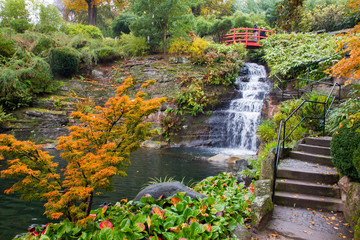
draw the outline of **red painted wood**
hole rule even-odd
[[[246,28],[237,29],[235,28],[230,30],[231,32],[232,33],[222,35],[221,38],[221,43],[227,44],[231,44],[235,42],[240,42],[244,43],[247,47],[261,47],[262,45],[258,43],[261,39],[264,39],[270,36],[272,36],[273,32],[274,31],[262,29]],[[262,32],[266,32],[267,36],[266,37],[260,36],[261,31]]]

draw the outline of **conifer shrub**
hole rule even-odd
[[[74,74],[78,71],[79,65],[79,57],[75,50],[75,49],[70,48],[66,47],[58,47],[60,48],[55,48],[50,51],[50,57],[49,55],[51,69],[54,74],[57,74],[61,76],[68,77],[72,76]]]
[[[0,68],[0,103],[5,109],[12,110],[20,107],[27,106],[31,102],[32,96],[30,90],[26,84],[19,80],[16,74],[16,71],[8,68]]]
[[[52,83],[52,76],[50,66],[43,58],[37,57],[33,57],[29,62],[25,68],[18,70],[19,74],[18,75],[20,79],[22,82],[26,82],[31,90],[31,92],[35,94],[44,93],[49,93],[53,91],[54,90],[54,86]]]
[[[27,30],[31,29],[32,25],[25,19],[21,18],[20,19],[16,19],[12,21],[11,22],[11,26],[15,31],[19,33],[23,33]]]
[[[39,55],[46,51],[50,51],[48,50],[54,47],[54,42],[51,38],[44,35],[41,35],[36,44],[32,50],[32,51],[35,55]]]
[[[121,53],[114,48],[110,47],[103,47],[101,48],[96,50],[96,54],[98,58],[98,61],[103,63],[108,62],[110,62],[121,58],[122,57]]]
[[[0,31],[0,59],[3,58],[7,58],[12,56],[15,52],[15,48],[14,43],[10,40],[6,38],[5,37]]]
[[[48,34],[46,33],[52,33],[57,31],[59,30],[55,27],[47,24],[37,24],[34,28],[34,30],[37,32],[44,33]]]
[[[350,116],[342,122],[340,123],[339,130],[333,134],[331,145],[331,152],[332,160],[334,164],[340,173],[349,177],[356,181],[360,181],[360,175],[355,166],[355,163],[359,164],[359,159],[356,155],[360,144],[360,113],[357,113]]]
[[[73,36],[79,35],[83,35],[94,39],[102,39],[103,37],[103,36],[100,29],[94,26],[90,25],[85,25],[81,24],[77,23],[79,24],[71,24],[63,25],[61,28],[62,31],[67,34]]]

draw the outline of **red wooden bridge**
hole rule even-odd
[[[231,33],[222,35],[221,38],[220,42],[222,43],[229,44],[236,42],[241,42],[245,44],[247,48],[258,48],[262,46],[259,42],[262,39],[272,36],[273,32],[273,31],[263,29],[245,28],[235,28],[230,30]]]

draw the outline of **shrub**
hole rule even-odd
[[[26,106],[31,102],[32,96],[28,87],[25,83],[21,82],[16,75],[16,71],[8,68],[0,68],[0,104],[6,109],[12,110],[21,107]]]
[[[350,98],[345,101],[345,102],[341,103],[338,107],[331,111],[327,120],[326,125],[327,130],[331,132],[332,133],[339,130],[339,126],[341,122],[348,118],[349,116],[358,112],[360,112],[360,98],[356,97],[354,98]]]
[[[32,51],[35,55],[41,55],[43,52],[48,51],[52,48],[54,47],[54,42],[51,38],[44,35],[41,35],[36,44],[33,48]]]
[[[180,38],[176,38],[171,41],[169,51],[170,54],[174,54],[178,55],[187,54],[189,53],[189,49],[191,45],[191,41],[189,41],[183,38],[184,37],[178,37]]]
[[[126,13],[124,14],[122,14],[115,18],[113,22],[111,24],[112,31],[114,36],[120,36],[123,34],[128,34],[130,33],[130,29],[129,27],[131,23],[135,18],[136,17],[132,14]]]
[[[132,33],[128,34],[124,34],[121,36],[121,40],[123,43],[123,50],[125,55],[129,57],[134,56],[143,56],[147,54],[148,54],[150,48],[145,38],[143,37],[136,37]]]
[[[11,57],[15,52],[15,47],[13,42],[4,37],[2,33],[0,33],[0,56],[7,58]]]
[[[39,24],[37,25],[36,25],[34,30],[41,33],[46,33],[46,34],[58,31],[59,30],[55,27],[50,25],[44,24]]]
[[[267,121],[263,121],[258,127],[257,133],[259,138],[262,143],[268,143],[275,140],[277,137],[276,126],[274,122],[269,120],[265,120]]]
[[[189,49],[191,55],[192,61],[192,62],[196,64],[200,64],[204,63],[204,61],[203,54],[204,56],[204,51],[210,44],[210,42],[204,39],[199,37],[195,37],[192,42],[192,44]]]
[[[99,62],[110,62],[121,58],[122,56],[115,48],[107,47],[103,47],[101,48],[96,50],[96,54]]]
[[[27,30],[31,29],[32,25],[25,19],[21,18],[20,19],[16,19],[12,21],[11,22],[11,26],[15,31],[19,33],[23,33]]]
[[[91,38],[96,39],[102,39],[103,37],[103,36],[100,29],[94,26],[90,25],[85,25],[81,24],[77,23],[79,24],[71,24],[63,25],[61,28],[62,31],[69,35],[73,36],[80,35],[84,35]]]
[[[65,77],[69,77],[74,74],[78,71],[79,63],[79,57],[77,53],[76,53],[74,49],[65,47],[61,47],[59,48],[55,48],[51,50],[49,58],[50,58],[50,65],[52,70],[54,74],[58,74]]]
[[[6,114],[6,113],[2,106],[0,104],[0,129],[5,127],[8,126],[10,120],[11,121],[13,119],[11,115],[12,114]]]
[[[331,143],[331,152],[332,160],[339,172],[353,179],[353,180],[360,181],[360,176],[354,164],[354,155],[358,150],[360,143],[360,113],[358,113],[351,115],[346,119],[340,123],[339,130],[333,134],[333,137]],[[355,157],[355,162],[357,162],[359,158]]]
[[[19,70],[18,73],[19,78],[22,82],[26,82],[31,90],[31,92],[36,94],[43,93],[51,93],[54,89],[54,87],[51,82],[52,80],[52,76],[50,66],[44,59],[37,57],[33,57],[29,62],[25,68]]]

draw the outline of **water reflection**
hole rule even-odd
[[[156,150],[140,149],[136,152],[131,154],[131,165],[127,170],[128,176],[122,178],[114,177],[114,191],[105,193],[95,197],[94,204],[94,208],[104,202],[115,202],[125,198],[132,199],[149,180],[149,178],[155,178],[173,177],[177,180],[182,180],[185,176],[185,181],[199,181],[209,176],[215,175],[222,171],[228,171],[228,164],[212,164],[207,161],[201,160],[205,156],[209,156],[214,154],[195,149],[174,148],[172,149],[162,149]],[[45,224],[50,221],[43,215],[43,204],[39,201],[28,202],[19,199],[19,195],[6,195],[2,192],[13,184],[15,180],[9,179],[0,179],[0,240],[6,240],[11,238],[20,233],[25,232],[28,226],[32,224]],[[54,160],[59,162],[62,167],[66,164],[60,159],[56,150],[49,150],[50,154],[55,156]],[[0,170],[5,168],[4,163],[0,162]]]

